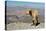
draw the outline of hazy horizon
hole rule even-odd
[[[36,2],[7,1],[7,5],[6,6],[7,6],[7,11],[10,12],[10,15],[12,13],[14,14],[16,13],[16,11],[24,11],[24,10],[28,10],[28,7],[29,9],[35,8],[35,9],[39,9],[40,15],[44,15],[44,6],[45,4],[44,3],[39,3],[39,2],[36,3]],[[14,12],[14,13],[13,13]],[[9,14],[9,13],[8,14]]]

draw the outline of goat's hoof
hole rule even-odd
[[[37,23],[36,26],[37,26],[41,23]]]

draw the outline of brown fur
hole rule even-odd
[[[37,26],[37,25],[41,23],[38,22],[39,17],[38,19],[38,11],[34,11],[30,10],[29,13],[33,18],[32,19],[33,24]]]
[[[29,13],[32,17],[32,11],[29,11]]]

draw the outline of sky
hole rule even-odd
[[[7,1],[7,6],[10,7],[14,7],[18,6],[27,7],[38,8],[44,8],[44,3],[36,2],[38,3],[34,2],[28,2],[16,1]]]
[[[44,0],[4,0],[7,1],[20,1],[31,2],[37,2],[44,3],[46,1]]]

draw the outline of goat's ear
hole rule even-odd
[[[30,9],[29,14],[32,15],[32,11]]]

